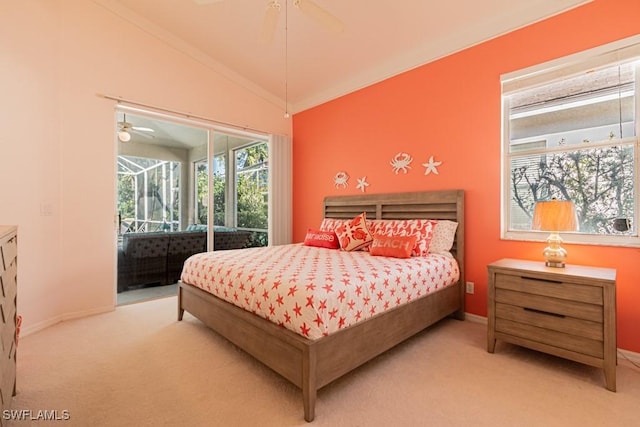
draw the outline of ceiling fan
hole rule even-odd
[[[153,140],[154,136],[149,134],[154,132],[154,130],[150,128],[146,127],[133,126],[131,123],[126,121],[126,114],[124,114],[122,122],[118,122],[118,139],[123,142],[129,142],[131,139],[131,134],[134,133],[138,135],[142,136]]]
[[[340,20],[317,4],[312,0],[268,0],[265,13],[260,40],[267,43],[273,40],[281,9],[281,2],[293,1],[293,5],[310,18],[315,21],[326,30],[337,33],[343,31],[344,25]],[[196,4],[201,5],[219,3],[225,0],[193,0]]]
[[[293,5],[310,18],[315,21],[324,28],[329,31],[338,33],[343,31],[344,25],[340,20],[311,0],[293,0]],[[265,42],[270,42],[273,38],[278,20],[281,8],[280,0],[270,0],[267,5],[261,36],[261,40]],[[289,0],[281,0],[285,2]]]

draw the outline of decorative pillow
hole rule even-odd
[[[336,230],[339,240],[341,249],[347,251],[352,251],[362,249],[364,249],[369,246],[373,239],[373,237],[367,226],[366,213],[364,212],[357,216],[350,221],[342,225]]]
[[[434,228],[436,221],[425,219],[407,219],[405,220],[373,220],[372,232],[377,235],[394,236],[408,236],[412,235],[416,236],[416,242],[412,252],[412,256],[424,256],[428,254]]]
[[[335,232],[331,231],[313,230],[315,229],[308,228],[306,236],[305,235],[304,245],[311,246],[322,247],[330,249],[336,249],[340,248],[338,238]]]
[[[417,238],[416,235],[402,236],[398,235],[388,236],[376,234],[369,248],[369,252],[374,256],[383,256],[401,258],[410,258],[415,247]]]
[[[449,252],[452,248],[458,223],[453,221],[445,220],[436,221],[429,249],[429,253],[442,253]]]

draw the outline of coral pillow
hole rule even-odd
[[[376,235],[395,236],[405,236],[416,235],[416,242],[412,252],[412,256],[424,256],[428,255],[431,240],[436,221],[425,219],[407,219],[403,220],[373,220],[372,232]]]
[[[338,238],[335,232],[331,231],[313,230],[315,229],[308,228],[306,236],[305,235],[304,245],[311,246],[322,247],[330,249],[337,249],[340,247],[339,243]]]
[[[417,237],[416,235],[402,236],[399,235],[391,236],[380,235],[376,234],[369,248],[370,255],[379,256],[383,256],[401,258],[408,258],[411,256],[416,244]]]
[[[338,236],[341,249],[347,251],[352,251],[367,248],[373,240],[373,238],[367,226],[366,213],[364,212],[357,216],[350,221],[338,227],[336,233]]]

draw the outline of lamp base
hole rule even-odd
[[[565,268],[565,261],[567,257],[567,251],[561,247],[562,239],[557,233],[551,233],[547,240],[548,246],[544,249],[543,254],[546,261],[545,266],[557,268]]]
[[[565,263],[563,262],[556,262],[546,261],[544,266],[558,268],[563,268],[565,267]]]

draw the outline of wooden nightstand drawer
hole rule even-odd
[[[564,268],[548,267],[539,262],[510,259],[504,259],[488,265],[489,280],[488,285],[488,309],[487,350],[492,353],[498,339],[604,369],[607,389],[616,391],[616,308],[615,285],[616,271],[612,269],[569,265]]]
[[[497,274],[495,278],[495,285],[496,289],[508,289],[532,294],[593,304],[602,305],[603,301],[602,288],[595,286],[586,286],[572,283],[561,280],[553,280],[538,278],[530,275]]]
[[[499,303],[496,303],[495,310],[496,323],[500,319],[532,325],[541,328],[570,334],[599,341],[603,341],[603,326],[601,321],[592,321],[571,317],[561,316],[542,310],[530,309],[530,308]]]
[[[513,337],[522,339],[530,342],[543,344],[601,359],[604,355],[602,341],[594,340],[570,334],[537,327],[529,324],[520,323],[502,319],[496,319],[495,328],[497,338]],[[524,342],[518,342],[516,339],[515,344],[526,345]]]
[[[540,295],[503,289],[495,289],[495,302],[503,303],[543,312],[555,315],[559,317],[570,317],[593,321],[602,323],[603,315],[603,306],[556,298],[552,298]]]

